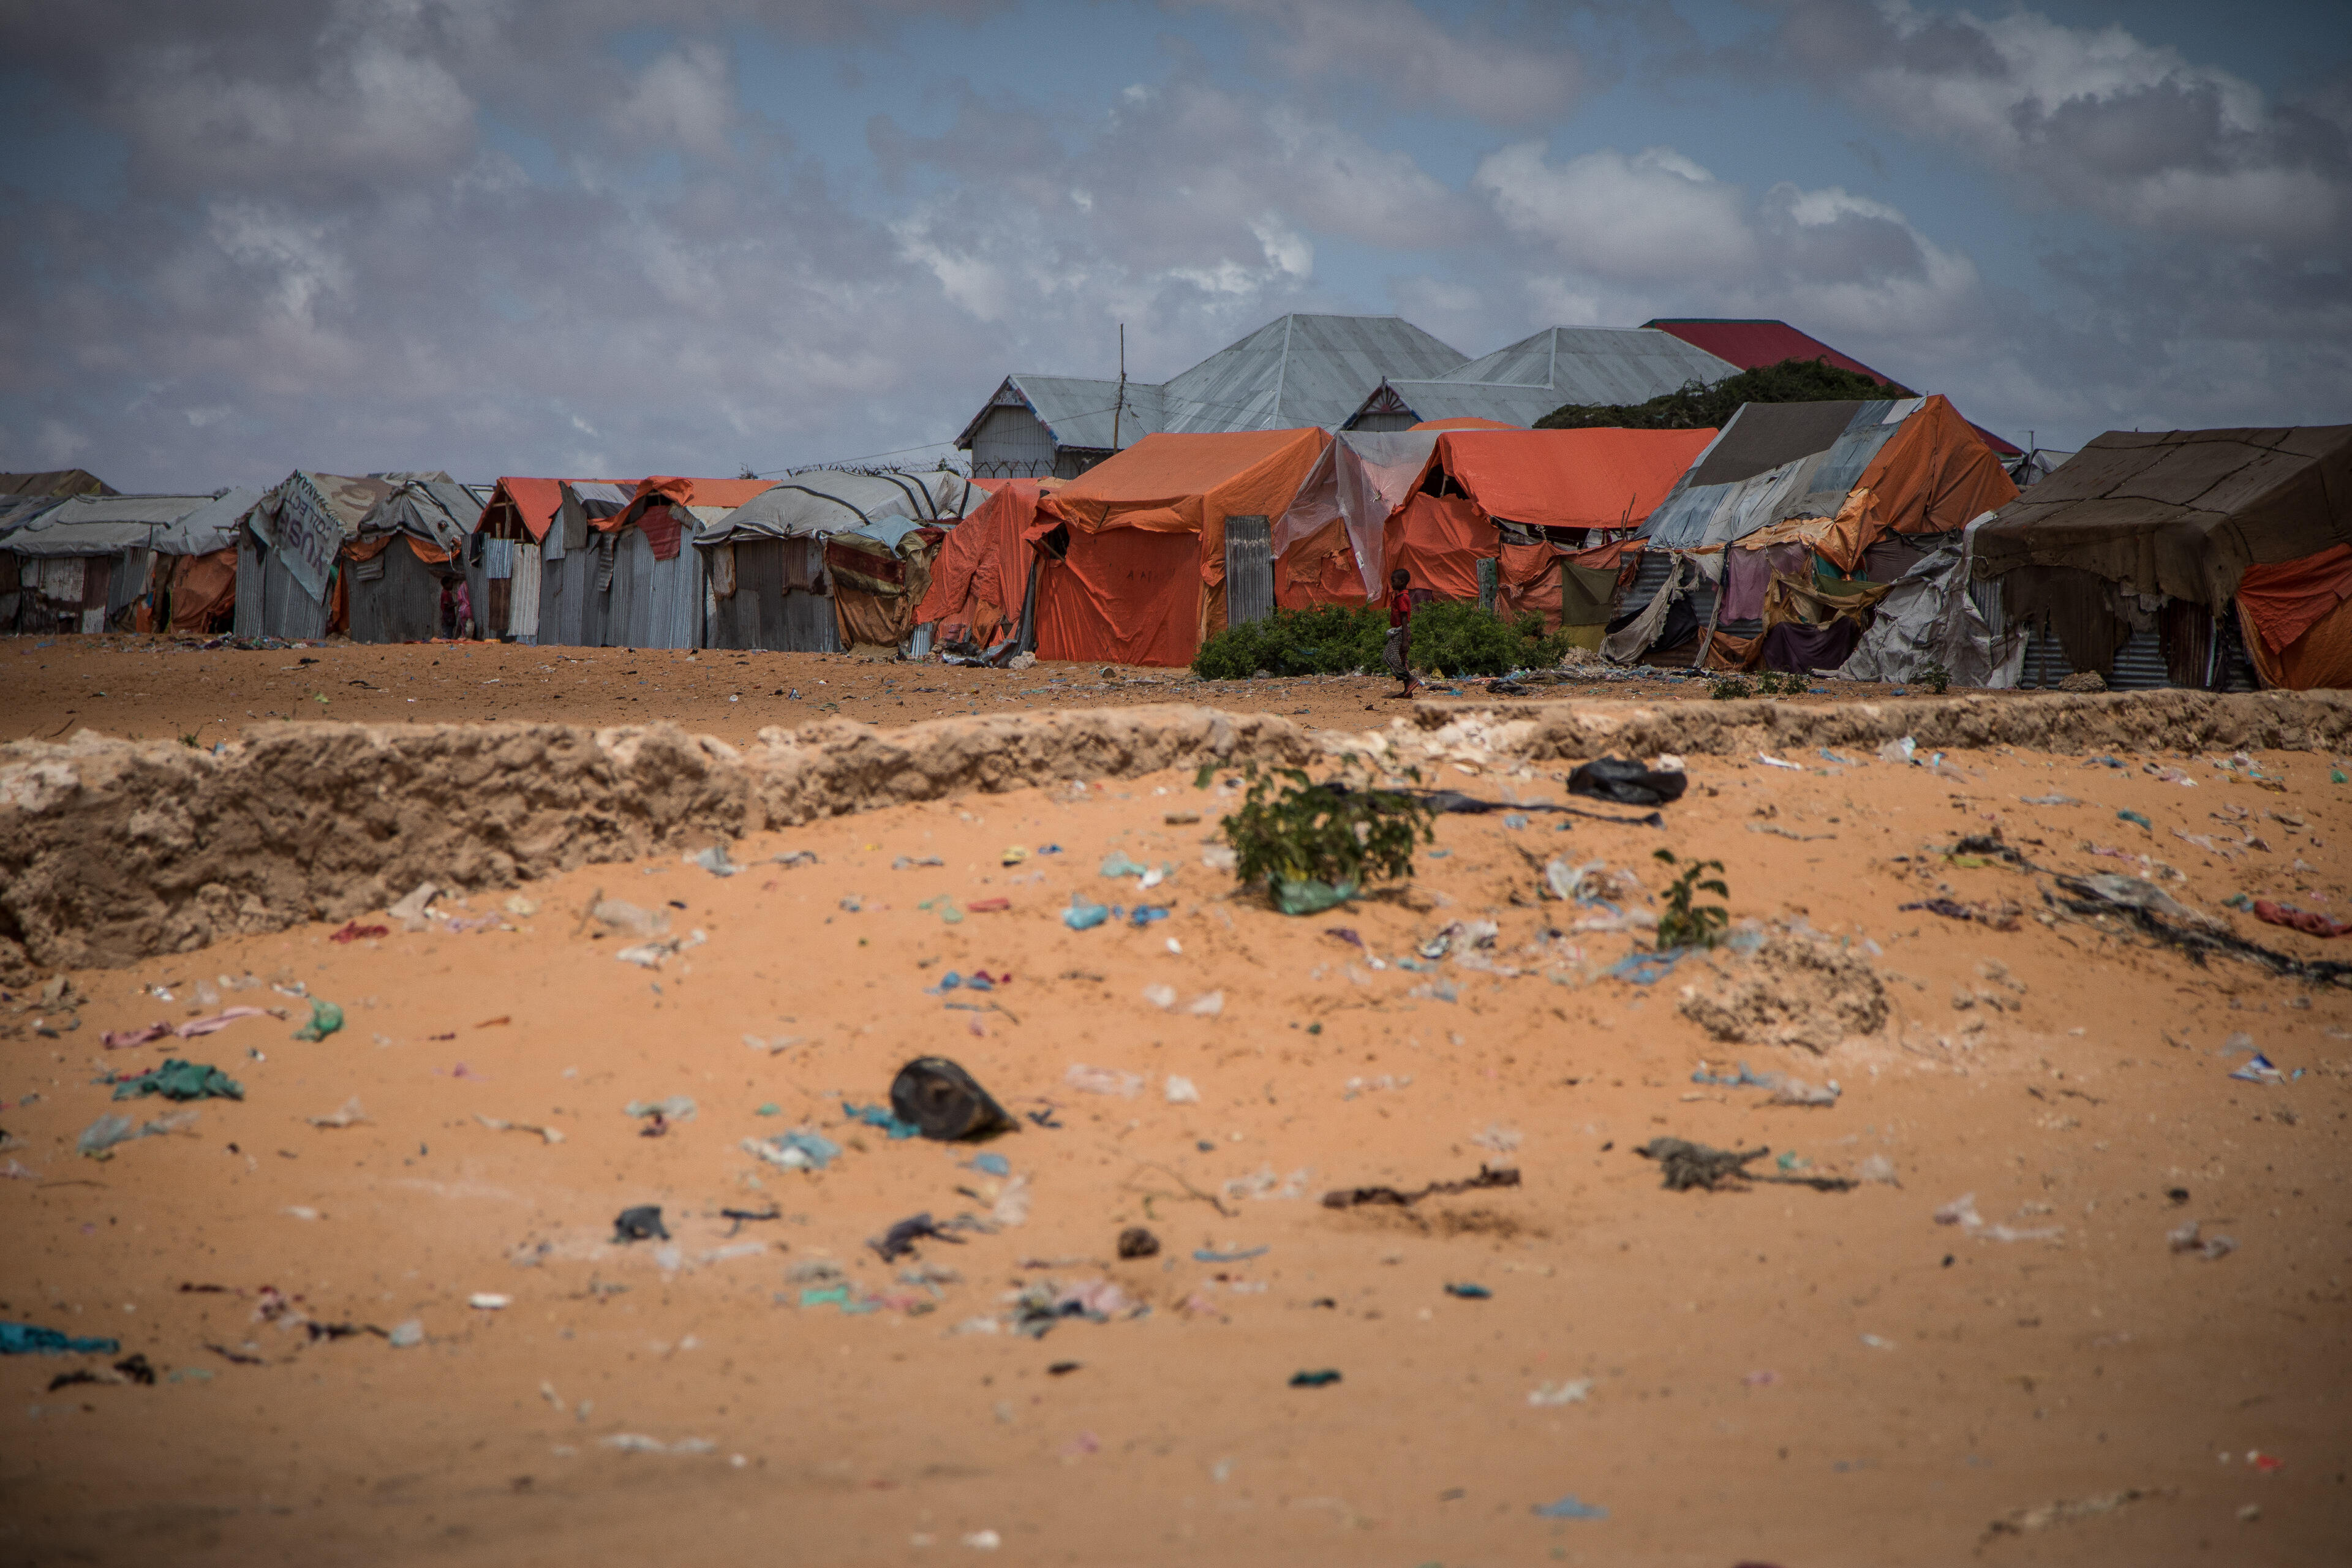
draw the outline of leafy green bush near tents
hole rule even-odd
[[[1385,609],[1325,606],[1305,611],[1277,610],[1264,619],[1231,626],[1204,642],[1192,664],[1195,674],[1205,679],[1244,679],[1262,673],[1273,677],[1362,672],[1382,675],[1381,650],[1388,627]],[[1491,676],[1556,664],[1570,646],[1565,636],[1543,633],[1539,618],[1530,615],[1510,623],[1475,604],[1436,602],[1420,605],[1413,614],[1412,662],[1418,671],[1442,670],[1448,676]]]

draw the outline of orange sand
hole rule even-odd
[[[2352,805],[2321,757],[2265,753],[2286,794],[2227,784],[2196,760],[2194,790],[2064,757],[1958,754],[1959,778],[1881,764],[1794,773],[1706,757],[1665,828],[1449,817],[1413,884],[1325,918],[1283,919],[1200,863],[1222,803],[1181,775],[893,809],[738,843],[730,880],[667,859],[533,883],[515,928],[334,943],[316,926],[112,972],[77,973],[78,1028],[21,994],[0,1016],[0,1120],[29,1179],[0,1182],[10,1253],[0,1317],[120,1337],[163,1373],[156,1386],[46,1386],[88,1356],[0,1362],[15,1436],[0,1452],[0,1555],[19,1563],[562,1562],[1897,1564],[1965,1562],[2012,1511],[2139,1490],[2126,1507],[1983,1544],[1987,1562],[2309,1563],[2337,1560],[2352,1529],[2346,1162],[2352,1026],[2347,997],[2032,918],[2042,879],[1905,857],[1996,826],[2048,868],[2118,870],[2091,842],[2173,863],[2173,895],[2209,910],[2240,889],[2344,910]],[[1734,913],[1879,942],[1891,1023],[1828,1054],[1715,1043],[1675,1009],[1700,959],[1654,986],[1395,965],[1452,919],[1497,920],[1501,963],[1568,907],[1537,900],[1540,860],[1604,858],[1658,888],[1655,847],[1725,861]],[[988,1144],[1032,1184],[1028,1223],[884,1267],[864,1243],[902,1216],[988,1212],[1001,1184],[963,1164],[974,1152],[845,1126],[835,1092],[871,1104],[917,1053],[952,1055],[1017,1112],[1054,1105],[1060,1121]],[[114,1104],[93,1078],[171,1056],[216,1063],[245,1084],[245,1102],[204,1101],[194,1128],[81,1160],[73,1140]],[[1796,1154],[1832,1173],[1885,1155],[1900,1185],[1670,1194],[1632,1147],[1661,1133]],[[198,1040],[105,1052],[98,1034],[199,1012],[196,984],[250,973],[342,1004],[347,1027],[316,1045],[262,1017]],[[1043,1339],[948,1331],[1029,1283],[1107,1279],[1152,1308],[1148,1317],[1064,1321]],[[1070,932],[1057,917],[1072,893],[1134,904],[1097,866],[1108,851],[1176,864],[1165,924]],[[649,973],[582,929],[598,889],[709,936]],[[1424,1203],[1421,1220],[1321,1207],[1328,1188],[1465,1177],[1515,1164],[1524,1186]],[[803,1306],[789,1268],[834,1262],[862,1289],[929,1300],[901,1268],[953,1268],[931,1312]],[[1844,1087],[1833,1109],[1776,1108],[1689,1076],[1740,1061]],[[763,1166],[738,1144],[807,1122],[848,1146],[821,1175]],[[424,1325],[416,1349],[255,1321],[267,1285],[315,1321]],[[2027,907],[2015,932],[1895,910],[1939,887]],[[2064,1229],[2057,1239],[2002,1244],[1931,1223],[1934,1208],[1969,1191],[1988,1223]],[[680,1267],[611,1239],[616,1212],[662,1205]],[[2251,809],[2269,850],[2191,847],[2225,804]],[[2220,1047],[2243,1030],[2295,1081],[2233,1082]],[[2168,1251],[2165,1232],[2190,1217],[2242,1244],[2218,1262]],[[624,1103],[690,1094],[699,1114],[648,1139]],[[1143,1075],[1132,1100],[1066,1088],[1074,1062]],[[1226,1181],[1305,1171],[1305,1199],[1220,1197]],[[2238,917],[2240,933],[2307,957],[2347,949]],[[1563,799],[1556,780],[1448,774],[1446,784]],[[923,989],[982,967],[1014,978],[993,994]],[[1114,1239],[1136,1224],[1160,1238],[1159,1258],[1119,1263]],[[1569,979],[1616,960],[1633,939],[1594,935]],[[619,1452],[617,1435],[712,1444],[708,1453]],[[1530,1511],[1570,1492],[1609,1517],[1558,1522]],[[1582,1401],[1532,1406],[1530,1392],[1582,1378]],[[563,1142],[483,1127],[479,1115],[557,1128]],[[940,897],[1013,905],[945,921]],[[774,1205],[782,1218],[737,1226],[718,1211]],[[1169,1103],[1170,1073],[1198,1084],[1202,1104]],[[356,1096],[364,1122],[312,1127]],[[1954,1010],[1956,987],[2016,1002]],[[307,1006],[263,987],[226,1002]],[[1350,926],[1389,968],[1326,933]],[[443,913],[498,914],[500,894]]]

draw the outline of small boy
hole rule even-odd
[[[1391,573],[1389,603],[1390,628],[1384,643],[1383,662],[1404,683],[1398,696],[1410,697],[1421,688],[1411,667],[1411,620],[1412,610],[1409,572],[1401,566]]]

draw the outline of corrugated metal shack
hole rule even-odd
[[[592,646],[678,648],[701,647],[711,603],[702,551],[687,547],[700,527],[715,524],[769,488],[773,481],[653,476],[639,482],[620,510],[604,518],[588,518],[583,565],[582,641]]]
[[[489,492],[440,479],[406,481],[370,510],[341,552],[349,584],[349,632],[354,642],[384,643],[429,640],[456,631],[453,586],[465,580],[464,556]]]
[[[381,474],[344,476],[297,470],[270,490],[247,516],[239,537],[234,628],[238,638],[273,637],[287,640],[314,640],[342,626],[336,590],[341,550],[368,512],[404,481],[415,477],[446,480],[446,474]]]
[[[476,620],[528,645],[601,646],[607,595],[600,583],[609,563],[592,522],[612,518],[627,506],[636,482],[504,476],[494,485],[466,552],[468,596]],[[525,584],[519,592],[515,583],[519,570]]]
[[[14,590],[16,608],[10,629],[29,633],[97,633],[111,629],[142,629],[155,587],[155,533],[214,502],[215,496],[85,494],[71,496],[40,508],[0,542],[14,566],[13,584],[0,574],[0,595]]]
[[[793,473],[695,535],[711,592],[706,647],[789,651],[837,651],[857,643],[898,647],[917,653],[915,613],[929,585],[931,567],[948,528],[985,500],[985,492],[958,472],[820,469]]]

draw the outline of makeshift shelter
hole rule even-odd
[[[405,479],[418,476],[446,479],[446,475],[382,474],[342,476],[298,470],[266,494],[247,516],[239,537],[234,628],[238,638],[315,639],[343,625],[339,563],[343,545],[370,510]]]
[[[593,631],[596,646],[679,648],[702,647],[711,605],[701,551],[687,547],[699,527],[715,524],[772,486],[772,480],[655,476],[640,480],[618,511],[587,520],[583,553],[595,552],[583,612],[583,640]]]
[[[1627,601],[1646,607],[1671,580],[1680,581],[1694,628],[1727,638],[1718,650],[1710,635],[1691,659],[1711,651],[1736,663],[1765,629],[1762,602],[1775,574],[1892,582],[1909,569],[1937,540],[2013,499],[2017,491],[1992,449],[1944,397],[1742,405],[1643,525],[1645,557]],[[1603,651],[1620,660],[1678,647],[1685,638],[1633,644],[1644,623],[1635,617],[1613,632]],[[1666,614],[1655,623],[1659,636],[1683,627],[1683,618]]]
[[[0,474],[0,497],[58,498],[79,495],[112,496],[120,492],[83,468]]]
[[[14,575],[0,570],[0,596],[14,591],[16,600],[13,628],[26,633],[98,633],[111,629],[145,629],[150,621],[157,557],[153,543],[158,531],[214,502],[214,496],[124,495],[83,493],[57,500],[9,531],[0,546],[13,563]]]
[[[156,530],[152,546],[156,552],[153,624],[161,629],[201,635],[226,631],[233,626],[237,570],[237,540],[246,517],[262,499],[261,491],[233,488],[175,522]]]
[[[58,504],[59,498],[49,496],[21,496],[0,498],[0,634],[12,632],[17,627],[19,605],[23,596],[17,559],[6,545],[7,537]],[[38,594],[38,572],[37,567],[29,587]]]
[[[1411,573],[1414,585],[1444,599],[1481,603],[1509,618],[1536,614],[1549,629],[1583,628],[1582,640],[1596,647],[1614,611],[1623,566],[1640,550],[1622,537],[1643,523],[1715,436],[1712,430],[1580,429],[1532,431],[1452,430],[1440,432],[1409,499],[1389,520],[1384,540],[1383,575],[1401,568]]]
[[[442,606],[449,586],[465,579],[464,552],[483,512],[488,493],[444,479],[406,481],[371,510],[342,550],[342,566],[348,574],[349,631],[355,643],[424,642],[446,635]]]
[[[628,503],[636,485],[632,481],[501,477],[493,487],[466,549],[467,600],[474,620],[491,636],[510,636],[519,642],[541,645],[599,646],[609,596],[599,581],[606,563],[591,523],[617,515]]]
[[[1065,483],[1055,479],[1014,479],[990,482],[990,494],[949,533],[932,566],[929,587],[914,613],[917,623],[934,626],[933,646],[964,646],[994,658],[1008,658],[1034,647],[1032,590],[1038,573],[1038,556],[1028,537],[1042,496]]]
[[[1282,513],[1331,438],[1319,428],[1150,437],[1040,500],[1029,533],[1046,548],[1034,600],[1039,658],[1175,666],[1189,662],[1202,639],[1223,628],[1229,618],[1253,619],[1274,607],[1270,521]]]
[[[1397,431],[1430,423],[1474,417],[1511,428],[1527,428],[1564,405],[1632,405],[1679,390],[1693,382],[1709,385],[1737,373],[1740,367],[1664,331],[1555,326],[1427,379],[1384,379],[1347,418],[1344,428],[1353,431]]]
[[[1326,604],[1361,605],[1379,601],[1384,588],[1384,535],[1387,521],[1420,481],[1440,434],[1434,429],[1405,431],[1342,430],[1324,449],[1272,528],[1270,548],[1276,562],[1276,601],[1283,608],[1302,609]]]
[[[859,642],[908,647],[922,618],[916,613],[932,582],[931,564],[950,527],[986,499],[988,490],[953,471],[818,469],[791,474],[694,534],[710,593],[706,647],[831,652]]]
[[[2352,684],[2352,667],[2339,658],[2337,608],[2344,545],[2352,542],[2352,426],[2106,433],[2000,511],[1978,535],[1975,577],[1997,584],[2006,617],[2032,636],[2028,682],[2050,680],[2063,668],[2097,670],[2114,685],[2171,684],[2227,687],[2237,641],[2265,683],[2300,686]]]
[[[2016,687],[2027,648],[2023,636],[1997,632],[1990,616],[1970,594],[1975,541],[1989,520],[1980,519],[1963,529],[1956,540],[1949,536],[1888,585],[1876,604],[1868,626],[1859,631],[1853,651],[1836,668],[1837,676],[1853,681],[1921,682],[1937,669],[1953,684],[1997,689]]]

